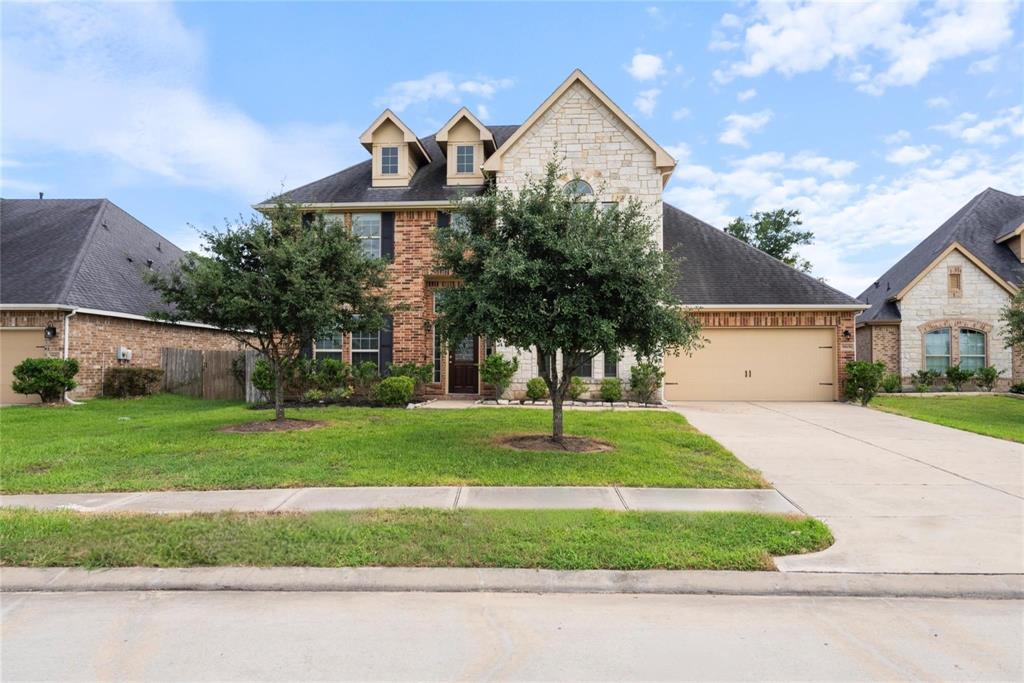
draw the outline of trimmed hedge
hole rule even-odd
[[[108,369],[104,378],[103,387],[103,395],[116,398],[124,398],[144,396],[157,392],[165,371],[158,368],[130,367],[116,367]]]

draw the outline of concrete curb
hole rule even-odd
[[[676,594],[768,596],[802,596],[1024,599],[1024,574],[983,575],[791,573],[768,572],[648,570],[644,571],[572,571],[484,568],[314,568],[292,567],[266,568],[234,567],[210,568],[120,568],[97,570],[74,568],[5,568],[0,575],[0,592],[225,591],[360,592],[474,592]]]

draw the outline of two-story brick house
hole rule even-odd
[[[433,332],[435,302],[454,282],[433,264],[432,230],[450,220],[451,202],[462,195],[483,193],[490,184],[513,189],[542,172],[557,150],[564,159],[565,181],[581,180],[574,190],[592,194],[597,202],[618,202],[636,196],[649,208],[657,243],[681,257],[684,271],[676,293],[700,317],[708,344],[692,356],[667,357],[664,395],[668,399],[761,399],[832,400],[838,397],[842,365],[854,357],[854,315],[865,307],[853,299],[663,202],[662,193],[677,162],[579,70],[573,72],[520,126],[486,126],[466,108],[460,109],[433,135],[420,138],[390,110],[383,112],[359,138],[371,158],[333,175],[284,193],[284,198],[345,224],[363,239],[368,254],[389,259],[392,300],[402,306],[387,329],[374,333],[335,335],[317,340],[311,352],[355,361],[372,360],[381,367],[400,362],[432,363],[435,372],[428,391],[437,395],[474,395],[482,393],[478,370],[481,357],[493,351],[520,357],[520,369],[511,390],[518,394],[537,369],[533,351],[510,349],[482,338],[445,345]],[[627,378],[634,359],[627,351],[619,358],[597,357],[583,375],[595,383],[608,376]]]

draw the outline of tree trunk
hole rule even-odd
[[[563,436],[563,410],[562,399],[556,390],[551,396],[553,413],[552,432],[552,439],[561,443]]]
[[[285,417],[283,403],[283,395],[284,373],[280,361],[274,363],[275,382],[274,391],[275,421],[279,422],[283,422]]]

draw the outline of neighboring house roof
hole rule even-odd
[[[1017,196],[989,188],[976,196],[907,254],[857,298],[871,306],[858,317],[858,323],[865,323],[900,320],[899,310],[891,301],[941,255],[953,246],[965,250],[997,277],[1017,288],[1024,284],[1024,266],[1008,246],[996,241],[1009,225],[1019,226],[1024,219],[1024,196]]]
[[[182,259],[182,250],[106,199],[1,199],[0,204],[0,304],[36,304],[68,306],[144,316],[157,309],[164,309],[159,296],[142,278],[147,268],[164,269]]]
[[[675,293],[684,305],[711,308],[718,306],[819,306],[823,308],[857,306],[860,302],[813,277],[788,266],[775,258],[673,206],[664,203],[663,216],[664,249],[679,259],[680,277],[675,287]]]
[[[448,202],[466,194],[477,194],[483,191],[483,186],[447,186],[448,173],[446,156],[440,149],[433,135],[419,140],[432,161],[418,169],[407,187],[372,187],[372,160],[366,160],[332,175],[283,193],[281,197],[293,203],[306,204],[340,204],[359,203],[378,204],[396,202]],[[495,145],[500,146],[519,126],[487,126],[493,136]],[[275,198],[270,198],[257,206],[273,203]]]

